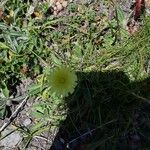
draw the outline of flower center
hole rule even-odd
[[[65,78],[60,78],[59,81],[59,83],[63,84],[64,82],[65,84]]]

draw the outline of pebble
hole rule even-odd
[[[62,4],[64,0],[60,0],[58,1]]]
[[[63,1],[62,4],[63,7],[66,8],[68,4],[68,2],[67,1]]]
[[[58,14],[57,11],[55,11],[52,13],[56,16]]]
[[[56,3],[57,11],[61,11],[63,8],[63,6],[58,2]]]
[[[60,5],[60,2],[58,0],[55,4],[56,6]]]
[[[57,9],[56,5],[53,9],[54,9],[55,12]]]
[[[31,124],[32,120],[31,122],[31,119],[28,118],[24,120],[23,125],[26,127]]]
[[[62,10],[67,7],[68,3],[68,1],[64,0],[55,0],[55,3],[53,7],[54,11],[53,14],[56,15],[62,11],[60,10]]]

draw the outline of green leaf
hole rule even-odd
[[[4,106],[0,106],[0,119],[4,119],[6,112],[6,107]]]
[[[53,54],[51,54],[51,57],[53,61],[56,65],[61,65],[61,61]]]
[[[118,5],[116,9],[117,17],[117,18],[119,22],[122,26],[124,25],[125,17],[124,11],[123,11]]]
[[[35,111],[31,113],[35,118],[40,119],[42,118],[43,120],[44,116],[42,113]]]
[[[74,48],[74,55],[78,58],[82,58],[83,54],[82,56],[82,47],[83,46],[79,45],[79,43],[77,43]]]
[[[9,47],[5,44],[1,42],[0,43],[0,48],[3,49],[9,49]]]
[[[37,104],[39,105],[34,106],[36,110],[37,111],[43,114],[44,113],[44,109],[45,109],[43,105]]]
[[[32,132],[36,132],[37,131],[41,128],[43,127],[44,123],[42,122],[35,124],[31,129]]]
[[[43,86],[42,88],[41,84],[34,84],[30,86],[29,86],[28,90],[28,94],[33,96],[34,95],[38,94],[43,90]]]
[[[3,82],[2,85],[3,83],[2,90],[2,94],[6,97],[4,98],[9,98],[9,91],[6,84]]]
[[[48,100],[50,94],[49,89],[50,88],[48,88],[44,90],[42,94],[42,99],[47,100]]]

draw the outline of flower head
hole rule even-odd
[[[57,94],[57,95],[64,96],[62,97],[68,96],[69,93],[72,94],[77,84],[77,77],[75,73],[76,72],[74,72],[69,68],[64,66],[60,66],[62,67],[59,67],[53,70],[49,76],[48,81],[49,79],[49,83],[51,87],[51,91]]]

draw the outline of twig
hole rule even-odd
[[[92,134],[92,132],[96,131],[96,130],[101,128],[104,127],[104,126],[114,122],[118,120],[115,119],[113,120],[112,120],[98,127],[93,129],[86,132],[80,136],[79,136],[76,138],[70,141],[69,140],[69,144],[70,144],[83,137],[90,134],[91,136]]]
[[[143,101],[148,103],[149,104],[150,104],[150,100],[144,97],[138,95],[133,92],[128,92],[137,98]]]
[[[7,123],[6,121],[0,129],[0,133],[11,124],[12,121],[16,118],[20,111],[22,111],[25,105],[26,104],[29,97],[28,96],[26,97],[25,98],[20,104],[10,117],[7,121]]]
[[[139,19],[142,14],[142,12],[145,8],[145,0],[136,0],[135,4],[136,2],[135,6],[134,13],[134,20],[137,21]]]

